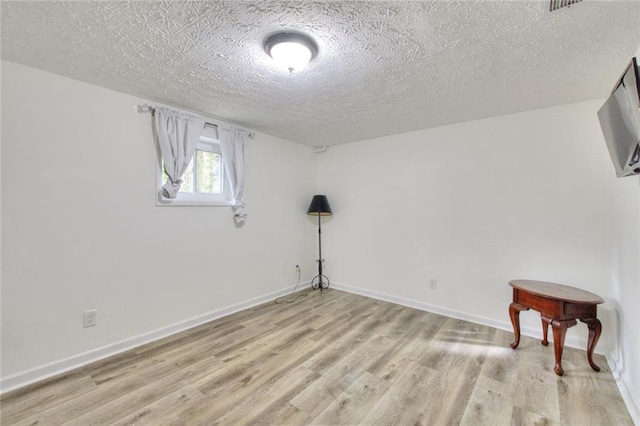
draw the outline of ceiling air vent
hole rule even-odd
[[[583,0],[550,0],[549,5],[548,12],[553,12],[560,9],[565,8],[567,8],[574,4],[581,2]]]

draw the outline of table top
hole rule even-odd
[[[523,290],[533,294],[552,299],[576,303],[589,304],[599,304],[605,302],[602,298],[595,294],[581,289],[566,285],[541,281],[527,280],[513,280],[508,283],[514,288]]]

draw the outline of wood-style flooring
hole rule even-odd
[[[603,370],[595,373],[587,364],[585,352],[565,347],[563,362],[565,377],[553,374],[553,346],[543,347],[538,340],[523,337],[517,350],[509,349],[512,333],[331,289],[323,292],[314,291],[290,304],[264,304],[203,325],[45,381],[5,394],[0,401],[2,425],[241,425],[310,424],[335,425],[633,425],[604,357],[594,357]]]

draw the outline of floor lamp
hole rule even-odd
[[[313,289],[318,289],[322,290],[329,287],[329,279],[323,274],[322,270],[324,259],[322,258],[321,239],[321,216],[331,216],[332,212],[327,199],[326,195],[314,195],[308,209],[307,214],[313,216],[318,215],[318,248],[319,256],[317,261],[318,265],[318,274],[312,279],[311,284]]]

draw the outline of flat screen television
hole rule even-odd
[[[635,57],[634,57],[615,86],[610,96],[598,112],[598,115],[602,130],[617,177],[622,177],[640,174],[640,71]]]

